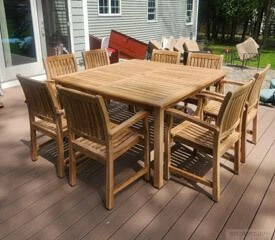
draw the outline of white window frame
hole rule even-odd
[[[194,0],[186,0],[186,25],[193,25],[194,17]],[[191,1],[192,3],[192,10],[188,10],[188,2]],[[191,12],[191,18],[189,22],[188,20],[188,13]]]
[[[122,13],[121,6],[121,1],[123,0],[118,0],[119,2],[119,13],[111,13],[111,0],[107,0],[108,2],[108,7],[107,5],[108,9],[108,13],[100,13],[100,6],[99,1],[101,0],[98,0],[98,15],[101,16],[120,16],[122,15],[121,11]]]
[[[154,0],[155,2],[155,18],[151,20],[148,18],[149,16],[149,1],[151,0],[147,0],[147,18],[147,22],[157,22],[157,18],[158,6],[158,0]],[[151,12],[150,14],[152,14]]]

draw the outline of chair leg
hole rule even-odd
[[[31,143],[31,155],[32,161],[37,161],[38,157],[38,151],[37,140],[36,131],[31,125],[30,127]]]
[[[149,131],[149,127],[148,122],[146,119],[144,122],[144,135],[145,133],[144,142],[144,168],[147,170],[145,175],[144,177],[146,181],[149,181],[150,179],[150,148]]]
[[[108,158],[106,165],[106,202],[105,204],[107,209],[110,210],[113,208],[114,204],[114,161],[109,159]]]
[[[71,144],[69,144],[69,182],[71,186],[75,186],[76,184],[76,171],[77,173],[76,164],[76,159],[75,152]]]
[[[169,133],[166,133],[167,136],[166,137],[164,153],[164,178],[165,180],[169,180],[170,178],[170,172],[169,168],[171,163],[171,137]]]
[[[253,120],[252,136],[252,140],[253,144],[256,144],[257,142],[257,138],[258,124],[258,113]]]
[[[61,136],[60,135],[57,139],[57,150],[58,154],[57,163],[57,173],[58,177],[63,178],[64,176],[64,146],[63,137]]]
[[[234,173],[238,175],[239,174],[240,162],[240,156],[241,144],[241,140],[239,140],[235,143],[234,150]]]
[[[241,154],[241,159],[240,159],[242,163],[245,163],[246,161],[246,147],[247,131],[247,127],[245,123],[244,123],[242,127],[241,140],[241,150],[240,148]]]
[[[213,155],[213,178],[212,176],[213,182],[213,186],[212,193],[213,199],[215,202],[219,202],[220,198],[220,166],[218,153],[215,151]]]

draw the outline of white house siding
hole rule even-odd
[[[70,21],[72,32],[71,30],[72,37],[71,35],[72,41],[72,49],[75,54],[77,59],[81,59],[81,51],[85,50],[85,37],[84,24],[83,9],[83,5],[82,0],[69,0],[70,10]]]
[[[197,12],[196,14],[198,0],[194,0],[194,20],[193,25],[186,25],[186,0],[158,0],[157,17],[157,22],[147,22],[147,0],[130,0],[132,1],[121,0],[121,16],[98,16],[98,0],[87,0],[88,12],[89,33],[101,38],[110,34],[110,30],[112,29],[120,31],[141,41],[147,42],[151,39],[160,40],[162,36],[172,36],[176,37],[183,36],[188,38],[191,36],[196,37],[195,29],[196,31]]]

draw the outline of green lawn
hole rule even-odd
[[[231,52],[236,51],[235,45],[222,45],[214,44],[212,45],[208,45],[207,48],[211,49],[213,54],[224,54],[224,58],[225,56],[225,63],[230,61],[231,57]],[[275,68],[275,49],[262,49],[261,52],[260,63],[260,67],[265,67],[269,62],[274,70]],[[256,67],[257,66],[257,62],[255,61],[249,61],[247,65]],[[229,54],[227,55],[223,53],[225,49],[229,49]],[[234,63],[235,64],[241,65],[241,62],[235,60]]]

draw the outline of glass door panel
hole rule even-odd
[[[2,37],[2,42],[4,53],[5,67],[13,66],[28,63],[36,62],[36,53],[34,37],[32,17],[31,13],[30,0],[12,0],[14,1],[7,0],[3,0],[3,3],[5,20],[1,21]]]
[[[38,25],[37,20],[36,4],[35,0],[0,0],[0,65],[2,72],[2,77],[4,81],[15,79],[15,74],[20,73],[28,76],[43,73],[43,66],[41,54],[41,50]]]
[[[41,3],[43,15],[43,21],[45,38],[46,50],[47,56],[55,55],[65,53],[71,51],[70,40],[70,33],[69,24],[68,9],[67,0],[50,0],[52,1],[45,0],[41,0]]]

